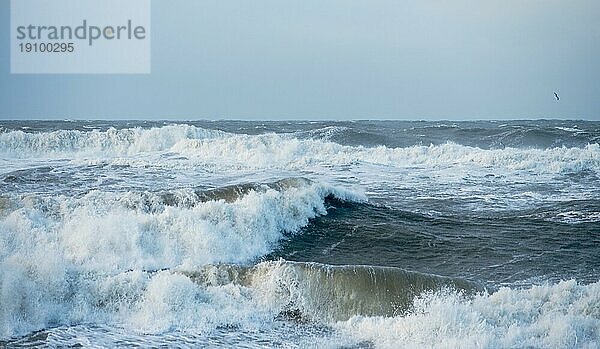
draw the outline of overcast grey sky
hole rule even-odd
[[[152,74],[145,75],[11,75],[9,63],[9,0],[0,0],[0,21],[5,28],[1,37],[0,118],[70,118],[285,119],[468,119],[577,118],[600,120],[600,0],[457,0],[453,1],[429,0],[237,0],[153,0],[152,5]],[[554,101],[553,91],[560,93],[560,101]]]

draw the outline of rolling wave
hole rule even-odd
[[[213,263],[248,263],[272,251],[285,234],[293,234],[317,216],[326,214],[325,199],[331,196],[343,200],[364,200],[363,196],[349,191],[300,179],[289,179],[262,185],[256,184],[197,194],[193,189],[181,189],[167,195],[172,201],[165,200],[164,194],[129,192],[124,193],[93,191],[79,198],[65,197],[45,197],[33,194],[4,197],[0,201],[0,331],[2,337],[76,320],[90,321],[97,303],[97,297],[109,297],[102,288],[108,280],[104,275],[117,275],[127,270],[150,270],[175,267],[195,267]],[[123,297],[134,297],[135,293]]]
[[[600,310],[600,281],[586,286],[571,280],[557,283],[535,286],[525,289],[502,288],[491,294],[483,293],[467,299],[456,292],[427,293],[415,299],[413,311],[405,316],[387,317],[371,317],[357,316],[345,322],[336,323],[338,328],[357,342],[367,342],[378,348],[419,347],[444,348],[513,348],[517,347],[548,348],[594,348],[599,346]]]
[[[58,130],[50,132],[42,132],[30,133],[19,130],[0,133],[0,151],[5,154],[17,157],[48,156],[83,155],[128,155],[146,152],[168,150],[178,142],[187,139],[198,139],[219,137],[222,132],[185,125],[170,125],[166,126],[144,129],[139,127],[135,128],[120,129],[110,128],[104,131],[96,130],[87,131],[75,130]]]
[[[583,147],[519,148],[485,149],[448,142],[429,146],[415,145],[406,147],[392,148],[380,145],[371,147],[357,146],[345,146],[320,137],[304,139],[297,138],[292,134],[277,134],[247,135],[233,134],[186,125],[171,125],[158,128],[109,129],[105,131],[89,131],[63,130],[50,132],[30,133],[15,131],[0,133],[0,152],[10,156],[21,157],[56,156],[93,159],[99,157],[117,158],[115,163],[135,166],[160,165],[162,159],[121,158],[151,152],[166,152],[172,155],[170,166],[177,166],[178,160],[181,166],[210,166],[217,168],[301,169],[317,165],[332,165],[341,166],[362,163],[404,168],[417,167],[435,168],[455,166],[465,166],[483,168],[495,168],[508,171],[534,171],[538,173],[582,172],[587,171],[600,172],[600,144],[590,143]]]
[[[211,343],[203,335],[216,332],[220,341],[229,336],[276,339],[283,328],[297,331],[290,343],[310,333],[333,345],[389,347],[593,347],[600,346],[600,288],[596,273],[599,235],[598,182],[600,175],[600,148],[595,123],[535,122],[521,124],[408,122],[272,123],[210,122],[163,126],[159,123],[63,123],[58,125],[2,123],[0,140],[0,348],[11,337],[28,334],[25,345],[35,342],[38,334],[48,346],[61,332],[66,339],[55,346],[71,345],[80,332],[106,339],[116,333],[115,344],[131,335],[159,334],[154,339],[183,338],[188,333],[198,336],[193,343]],[[491,286],[488,290],[469,280],[476,280]],[[362,186],[367,194],[346,188]]]
[[[241,168],[267,168],[300,169],[318,165],[337,166],[345,166],[359,164],[368,164],[388,166],[400,168],[431,168],[436,169],[460,166],[484,169],[492,168],[507,171],[534,171],[540,173],[558,173],[563,172],[600,171],[600,145],[590,144],[583,148],[518,149],[511,148],[488,150],[451,143],[426,146],[413,146],[405,148],[389,148],[382,146],[372,148],[344,146],[335,143],[316,140],[301,140],[273,134],[258,136],[235,136],[211,140],[185,140],[175,146],[172,150],[182,154],[189,158],[193,164],[218,164]]]
[[[6,339],[7,327],[21,325],[26,320],[50,331],[54,325],[87,322],[112,323],[118,326],[148,334],[177,331],[182,333],[207,334],[222,328],[235,328],[239,331],[261,331],[262,327],[272,329],[276,322],[324,324],[340,332],[339,337],[314,339],[325,342],[335,340],[336,345],[388,347],[408,346],[441,347],[595,347],[600,323],[600,283],[581,285],[572,280],[520,289],[501,288],[492,292],[484,291],[477,285],[461,280],[411,272],[402,269],[365,266],[331,266],[313,263],[296,263],[279,260],[250,266],[228,265],[207,265],[195,270],[170,269],[153,272],[129,271],[113,275],[104,275],[91,273],[74,275],[63,282],[70,292],[61,295],[62,305],[44,303],[45,323],[36,323],[41,317],[31,309],[26,309],[27,303],[15,301],[3,305],[6,309],[30,312],[10,323],[4,322],[3,334]]]
[[[426,292],[435,292],[444,289],[450,289],[468,294],[484,290],[481,286],[464,280],[414,272],[392,267],[360,266],[352,265],[334,266],[315,263],[279,261],[265,262],[249,267],[233,265],[208,265],[197,271],[180,271],[198,284],[205,286],[223,286],[233,283],[259,290],[263,296],[268,295],[269,302],[280,305],[280,316],[298,321],[310,321],[333,322],[348,319],[356,315],[373,316],[392,316],[406,313],[412,305],[414,297]]]

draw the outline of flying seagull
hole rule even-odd
[[[554,95],[557,101],[561,100],[560,99],[557,93],[555,92],[554,91]]]

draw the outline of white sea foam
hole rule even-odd
[[[40,133],[29,133],[14,131],[0,133],[0,152],[15,157],[61,156],[79,161],[97,163],[99,158],[111,158],[117,164],[128,164],[134,166],[160,165],[160,159],[133,156],[157,151],[184,156],[178,159],[170,158],[169,166],[209,166],[215,169],[238,169],[242,168],[261,169],[286,169],[295,170],[325,165],[371,164],[403,168],[418,167],[437,169],[451,167],[468,167],[506,171],[528,171],[538,173],[550,173],[590,171],[600,172],[600,145],[593,143],[581,148],[558,147],[545,149],[527,148],[484,149],[451,143],[426,146],[412,146],[404,148],[345,146],[323,139],[301,139],[292,134],[239,135],[185,125],[172,125],[159,128],[143,129],[139,128],[101,131],[59,131]]]
[[[345,190],[303,181],[292,181],[279,185],[278,190],[267,187],[250,191],[233,201],[215,200],[188,204],[195,195],[193,191],[181,190],[174,193],[180,205],[166,205],[159,196],[151,193],[112,193],[93,191],[80,198],[55,197],[51,198],[28,195],[15,198],[3,198],[0,217],[0,336],[5,337],[58,324],[87,322],[125,307],[129,312],[141,299],[140,292],[151,293],[149,306],[154,306],[162,296],[177,292],[186,285],[180,278],[167,276],[151,279],[136,272],[120,274],[128,270],[153,270],[175,267],[195,268],[210,263],[249,263],[272,250],[285,233],[293,233],[307,224],[309,219],[326,213],[324,198],[330,195],[349,200],[364,200],[364,196]],[[177,284],[160,292],[161,286],[151,287],[155,283],[170,283],[163,278],[172,279]],[[197,299],[193,294],[176,296],[169,301],[184,305],[188,296]]]
[[[537,286],[521,290],[503,288],[492,294],[483,294],[470,299],[450,291],[426,294],[415,300],[413,311],[409,315],[394,317],[356,317],[336,325],[340,330],[358,341],[370,341],[378,348],[396,348],[400,347],[413,348],[524,348],[596,348],[600,346],[600,282],[588,285],[579,285],[572,280],[553,285]]]
[[[281,314],[296,309],[309,320],[332,326],[346,344],[371,342],[378,348],[412,347],[485,348],[526,347],[597,347],[600,343],[600,282],[582,286],[573,281],[521,289],[503,288],[491,294],[466,295],[449,288],[425,293],[415,299],[412,306],[394,317],[356,316],[347,321],[335,322],[336,318],[395,305],[395,294],[390,294],[390,286],[396,292],[412,291],[419,282],[434,285],[444,280],[426,276],[412,276],[383,270],[380,278],[374,269],[347,267],[335,269],[324,266],[295,264],[282,261],[261,263],[246,267],[181,263],[174,269],[155,272],[122,269],[137,264],[121,262],[136,260],[143,266],[157,265],[136,251],[145,249],[113,232],[107,236],[98,231],[96,241],[85,238],[87,251],[68,253],[74,246],[61,238],[65,231],[48,225],[39,217],[56,215],[65,219],[67,214],[39,200],[25,199],[19,215],[27,234],[19,234],[18,239],[0,239],[2,258],[0,270],[0,335],[4,338],[51,326],[88,323],[113,323],[145,333],[172,331],[209,332],[223,326],[234,326],[249,331],[269,330]],[[207,249],[197,253],[212,254],[214,260],[240,260],[228,251]],[[137,234],[135,228],[122,221],[124,228],[117,224],[100,225],[109,231],[115,229],[128,236]],[[256,230],[248,244],[265,238]],[[112,214],[112,210],[101,206],[96,213]],[[162,210],[145,207],[138,215]],[[10,213],[1,224],[5,230],[12,218]],[[125,199],[129,204],[138,205],[138,199]],[[103,201],[85,197],[90,204]],[[296,200],[310,202],[307,197],[301,195]],[[177,257],[167,262],[176,264],[182,260]],[[155,241],[159,249],[169,244]],[[229,239],[231,247],[236,248],[236,241]],[[152,252],[162,261],[161,252]],[[323,338],[324,343],[332,344],[331,339]],[[268,223],[261,228],[270,229]]]
[[[595,223],[600,222],[600,212],[588,212],[570,211],[562,212],[558,214],[554,217],[546,218],[546,220],[572,224],[591,223]]]
[[[582,132],[577,126],[577,125],[572,126],[574,127],[555,127],[555,129],[556,129],[568,132]]]
[[[368,295],[354,295],[354,287],[365,287],[362,283],[353,284],[353,280],[346,278],[337,280],[325,271],[317,276],[292,263],[279,261],[261,263],[246,270],[247,275],[239,275],[245,282],[223,275],[223,266],[210,266],[201,270],[205,282],[200,282],[197,275],[175,270],[169,270],[152,273],[133,271],[112,276],[87,274],[79,274],[76,279],[66,279],[64,287],[76,291],[71,294],[65,292],[55,295],[47,290],[37,301],[29,311],[4,326],[23,325],[26,318],[30,331],[33,324],[43,328],[51,325],[88,322],[113,323],[144,333],[158,333],[173,331],[189,332],[198,334],[209,333],[219,327],[228,326],[247,331],[270,331],[280,316],[297,307],[313,322],[331,326],[336,332],[331,334],[349,346],[358,343],[371,343],[377,348],[415,347],[434,348],[491,348],[524,347],[564,348],[571,347],[594,348],[600,344],[600,283],[580,285],[573,281],[521,289],[503,288],[491,294],[465,295],[448,288],[433,292],[427,292],[415,298],[412,308],[395,317],[369,316],[356,316],[346,321],[335,322],[327,312],[337,306],[349,305],[367,301]],[[339,297],[330,305],[323,296],[329,292]],[[330,281],[340,284],[318,284],[331,277]],[[24,311],[13,302],[11,310]],[[332,344],[330,338],[323,338],[321,343]],[[61,295],[63,303],[53,304]],[[29,290],[29,284],[17,291]],[[411,284],[401,286],[411,289]]]
[[[171,190],[174,199],[167,203],[161,193],[133,191],[123,193],[92,190],[81,196],[3,194],[0,198],[0,339],[58,325],[114,323],[148,333],[178,330],[195,332],[210,331],[220,326],[238,326],[251,329],[271,326],[274,319],[289,310],[299,310],[308,320],[326,323],[357,342],[370,341],[377,347],[600,347],[599,283],[584,286],[572,281],[520,290],[504,288],[493,294],[467,297],[448,291],[430,293],[417,299],[412,310],[396,317],[358,316],[343,322],[334,322],[369,302],[360,302],[361,293],[348,290],[346,282],[327,289],[320,278],[311,276],[286,262],[252,263],[271,251],[286,234],[295,233],[317,215],[325,214],[325,196],[332,195],[344,200],[363,201],[364,196],[326,185],[301,181],[289,186],[254,188],[230,199],[201,201],[192,189]],[[307,140],[292,134],[237,135],[182,125],[157,128],[96,131],[59,131],[43,133],[0,132],[1,169],[22,169],[38,162],[57,164],[108,164],[138,167],[148,183],[156,168],[167,169],[184,168],[194,175],[208,169],[215,173],[271,173],[317,173],[330,170],[341,177],[348,168],[360,168],[352,176],[377,176],[374,182],[432,174],[444,183],[453,178],[462,178],[471,171],[508,177],[521,181],[528,176],[600,172],[600,146],[592,143],[584,147],[538,149],[510,148],[489,150],[451,143],[403,148],[344,146],[327,140],[329,131]],[[188,272],[209,269],[221,263],[241,264],[252,269],[250,282],[223,281],[216,271],[213,281],[201,283]],[[568,211],[559,218],[573,221],[597,222],[597,215],[585,216]],[[559,192],[560,199],[584,197],[580,190],[569,194]],[[414,181],[429,188],[433,180],[426,177]],[[476,190],[471,196],[487,199]]]
[[[236,135],[217,139],[203,140],[191,139],[180,142],[171,149],[201,163],[217,163],[224,159],[223,165],[247,167],[299,169],[323,164],[332,165],[372,164],[403,168],[420,167],[436,169],[461,166],[479,168],[490,168],[508,171],[530,171],[539,173],[579,172],[585,170],[600,171],[600,145],[590,144],[583,148],[522,149],[510,148],[488,150],[451,143],[426,146],[414,146],[403,148],[391,148],[380,146],[371,148],[360,146],[356,147],[340,145],[336,143],[318,140],[302,140],[288,136],[269,134],[258,136]]]
[[[170,125],[165,127],[145,129],[140,128],[120,129],[110,128],[105,131],[94,130],[90,131],[66,130],[60,130],[51,132],[29,133],[21,131],[0,132],[0,152],[17,157],[56,156],[75,155],[79,156],[88,155],[128,155],[147,152],[167,150],[180,141],[189,138],[198,139],[218,137],[224,133],[219,131],[209,130],[186,125]]]

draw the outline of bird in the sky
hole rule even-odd
[[[560,99],[557,93],[555,92],[554,91],[554,95],[557,101],[561,100]]]

